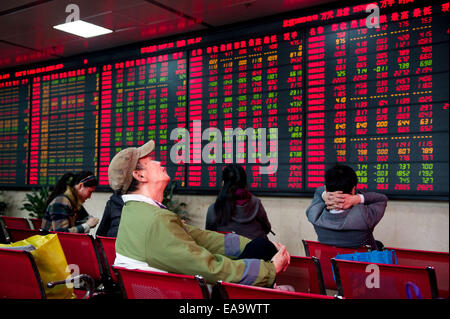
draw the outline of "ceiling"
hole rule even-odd
[[[206,30],[222,26],[328,3],[337,0],[101,0],[32,0],[0,0],[0,69],[66,57],[82,53],[111,48],[132,43],[145,41],[195,31]],[[81,19],[113,30],[115,32],[102,36],[86,39],[54,29],[54,25],[64,23],[70,12],[66,14],[66,6],[73,3],[79,6]]]

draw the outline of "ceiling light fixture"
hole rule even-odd
[[[110,33],[114,32],[113,31],[97,25],[80,20],[69,22],[53,26],[53,28],[73,34],[86,38],[89,38]]]

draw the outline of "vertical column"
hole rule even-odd
[[[309,29],[309,35],[307,41],[307,49],[308,57],[306,70],[307,74],[306,110],[307,116],[306,131],[306,188],[313,189],[323,185],[324,184],[325,162],[325,104],[325,95],[324,91],[325,85],[325,73],[324,69],[325,63],[325,38],[323,26]]]
[[[100,131],[99,124],[99,118],[100,114],[99,107],[99,103],[100,81],[100,76],[98,71],[96,67],[92,67],[88,69],[88,74],[95,74],[95,89],[92,95],[92,101],[90,102],[91,108],[91,114],[95,121],[95,128],[94,145],[94,149],[93,151],[94,155],[91,163],[94,168],[94,174],[96,174],[98,179],[99,171],[99,129]]]
[[[220,45],[220,65],[219,69],[222,73],[222,77],[218,77],[222,86],[222,96],[219,100],[219,107],[224,120],[223,126],[224,132],[223,143],[224,141],[224,147],[223,160],[225,164],[233,163],[236,156],[233,140],[233,95],[233,86],[228,83],[228,79],[232,79],[233,63],[233,52],[231,43],[229,43]],[[239,137],[236,137],[236,143],[239,143]]]
[[[168,77],[168,54],[157,57],[160,64],[159,79],[160,92],[159,95],[159,114],[158,137],[158,142],[160,146],[160,160],[163,165],[167,165],[167,153],[168,127],[167,123],[168,117]]]
[[[39,158],[40,136],[40,123],[41,119],[40,116],[41,94],[41,77],[35,77],[32,82],[32,89],[31,110],[30,114],[31,120],[31,124],[30,131],[31,129],[30,151],[30,168],[29,179],[28,183],[31,185],[35,185],[38,184],[39,170]]]
[[[388,132],[389,121],[388,112],[389,103],[388,94],[389,83],[390,79],[388,77],[388,59],[389,61],[388,46],[390,45],[386,31],[388,26],[387,24],[383,24],[380,29],[381,33],[376,35],[375,44],[376,45],[375,52],[376,61],[373,70],[375,72],[376,84],[376,95],[371,98],[376,100],[371,103],[375,103],[376,107],[376,118],[375,127],[376,137],[371,138],[376,144],[376,155],[377,163],[373,165],[374,171],[374,179],[377,190],[386,191],[389,189],[389,144],[388,137],[384,137]]]
[[[335,73],[334,74],[333,80],[334,116],[333,122],[334,126],[334,136],[333,145],[336,152],[336,161],[338,162],[347,163],[347,134],[346,127],[351,124],[346,122],[347,116],[347,94],[346,90],[347,74],[347,43],[346,23],[342,23],[340,24],[334,24],[332,30],[336,32],[335,47],[334,56],[336,59]],[[367,62],[361,62],[366,64]]]
[[[202,49],[192,50],[189,60],[189,70],[190,74],[189,81],[190,86],[189,95],[189,120],[190,146],[190,165],[188,166],[187,181],[187,186],[197,187],[201,187],[201,171],[202,135],[201,128],[202,112],[203,68],[203,62]]]
[[[287,186],[290,189],[302,190],[303,181],[303,120],[303,45],[302,40],[296,30],[292,32],[288,32],[283,35],[284,40],[289,42],[289,56],[290,70],[287,78],[289,98],[287,109],[288,136],[289,142],[289,174]],[[325,88],[323,87],[319,89],[324,92]]]
[[[219,48],[217,46],[207,47],[208,61],[208,92],[207,99],[208,103],[207,108],[208,120],[209,128],[218,128],[218,96],[219,92],[218,87],[219,80],[218,75]],[[222,162],[222,158],[217,157],[222,154],[221,149],[218,153],[218,147],[222,148],[222,144],[214,143],[214,153],[208,156],[211,162],[208,166],[208,182],[207,186],[213,188],[217,188],[218,184],[217,183],[218,168],[217,164]],[[218,137],[216,133],[210,135],[212,139],[217,139]]]
[[[40,116],[40,142],[39,169],[39,185],[47,185],[48,181],[48,167],[50,151],[49,146],[49,119],[50,97],[50,88],[51,90],[50,80],[51,80],[49,76],[44,76],[42,85],[41,89],[42,93],[41,97]]]
[[[410,91],[411,81],[411,64],[410,55],[411,51],[410,46],[410,24],[408,20],[395,22],[398,24],[399,30],[395,31],[394,36],[395,44],[392,46],[396,49],[393,53],[394,60],[393,75],[394,93],[392,94],[398,102],[397,112],[395,116],[396,124],[395,148],[397,152],[396,158],[399,162],[396,172],[396,183],[394,189],[399,190],[407,191],[411,190],[410,184],[411,180],[411,142],[409,133],[411,132],[411,119],[410,115],[411,101]],[[394,13],[390,16],[395,20],[405,18],[407,19],[408,11],[404,11],[401,15]]]
[[[261,141],[261,143],[266,143],[266,150],[268,162],[263,165],[266,166],[271,170],[267,176],[268,180],[267,188],[277,189],[278,184],[278,166],[275,172],[275,165],[269,165],[275,160],[279,161],[277,150],[279,150],[278,125],[278,80],[279,70],[278,63],[279,59],[277,38],[276,34],[271,36],[266,36],[263,42],[267,45],[269,50],[274,53],[267,55],[267,64],[268,68],[266,77],[267,81],[267,96],[265,100],[265,104],[267,108],[266,115],[268,118],[268,124],[266,138],[271,142],[269,146],[267,141]]]
[[[108,168],[110,160],[114,154],[111,154],[111,145],[115,145],[112,139],[113,134],[111,122],[112,122],[111,104],[112,100],[112,76],[111,65],[106,65],[102,67],[101,80],[101,90],[100,123],[100,149],[99,154],[100,158],[99,177],[99,185],[108,185]]]
[[[148,96],[147,97],[147,115],[148,119],[147,128],[147,140],[154,140],[156,143],[156,126],[157,102],[158,104],[157,97],[157,90],[156,86],[157,82],[157,62],[156,57],[148,57],[147,60],[148,69],[147,82],[148,91],[147,92]]]
[[[146,93],[144,88],[140,88],[136,91],[137,95],[137,132],[136,137],[137,141],[136,145],[141,145],[145,144],[146,141],[145,136],[145,111]]]
[[[367,189],[368,181],[368,173],[369,169],[368,164],[368,90],[368,73],[367,56],[368,36],[363,36],[352,39],[354,41],[354,49],[352,53],[356,56],[355,72],[352,78],[352,83],[350,91],[352,98],[349,100],[353,101],[354,112],[354,124],[353,128],[356,134],[355,142],[354,146],[357,153],[357,164],[355,168],[355,171],[358,177],[358,182],[357,189]]]
[[[263,42],[261,38],[249,39],[249,45],[251,60],[251,89],[250,94],[251,97],[250,104],[252,112],[252,128],[257,131],[262,128],[263,96],[262,90],[263,68]],[[255,162],[258,164],[250,166],[251,174],[248,172],[250,188],[251,187],[256,189],[261,187],[262,181],[260,171],[261,160],[260,137],[258,134],[258,142]]]
[[[111,84],[114,84],[113,88],[115,89],[111,91],[111,104],[112,102],[114,97],[114,104],[111,105],[111,110],[113,115],[111,118],[112,123],[111,127],[114,128],[114,143],[113,154],[110,155],[114,157],[114,153],[118,153],[126,143],[126,136],[127,132],[124,129],[124,123],[123,114],[126,109],[126,97],[124,92],[124,88],[126,88],[126,83],[124,79],[124,63],[116,63],[114,68],[115,74],[111,74]]]
[[[424,191],[433,191],[435,187],[434,173],[436,169],[433,162],[438,160],[435,157],[435,146],[433,142],[433,104],[433,88],[433,55],[438,53],[433,51],[433,47],[431,44],[433,40],[433,33],[431,27],[432,19],[430,7],[425,7],[421,14],[420,20],[422,24],[412,30],[418,33],[417,42],[420,46],[419,64],[414,73],[419,75],[417,83],[417,88],[411,88],[418,94],[420,94],[419,105],[414,106],[418,109],[417,117],[413,121],[418,121],[420,134],[416,136],[417,138],[413,141],[415,149],[419,149],[420,158],[422,162],[418,168],[418,182],[415,190]],[[447,4],[447,13],[448,11],[448,2]],[[416,45],[413,41],[412,45]],[[435,82],[437,77],[435,76]]]
[[[176,101],[175,113],[176,127],[179,128],[184,128],[186,123],[187,117],[186,103],[187,91],[187,85],[186,81],[187,77],[187,68],[186,63],[187,61],[184,52],[178,52],[173,54],[173,57],[176,62],[176,70],[175,72],[176,76],[175,81],[177,84],[175,95],[176,97],[174,101]],[[176,170],[173,176],[173,179],[178,182],[179,182],[181,187],[185,187],[185,158],[178,154],[176,160],[171,163],[176,165]],[[179,141],[185,141],[186,136],[184,135],[172,143],[176,143]],[[172,162],[174,160],[171,158]]]

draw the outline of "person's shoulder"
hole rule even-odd
[[[213,214],[215,210],[214,207],[215,203],[213,203],[209,205],[207,210],[207,214]]]
[[[61,204],[64,205],[71,206],[71,203],[68,197],[63,194],[56,196],[49,205]]]

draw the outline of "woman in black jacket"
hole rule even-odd
[[[113,193],[110,198],[106,204],[102,219],[95,236],[113,237],[117,237],[117,234],[120,222],[122,210],[124,203],[121,197],[120,190]]]
[[[228,232],[234,232],[245,237],[252,239],[260,237],[267,238],[267,234],[271,231],[271,226],[261,201],[248,191],[246,173],[242,166],[237,164],[230,164],[224,168],[222,175],[222,186],[215,203],[208,207],[205,229],[210,230]]]

